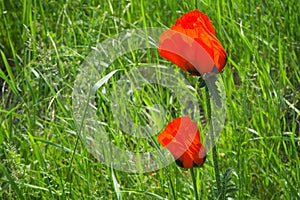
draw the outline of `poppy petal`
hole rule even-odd
[[[159,143],[169,150],[175,159],[177,164],[182,167],[187,168],[197,167],[202,166],[205,161],[206,151],[200,140],[200,133],[198,129],[197,124],[191,120],[187,115],[183,117],[177,118],[170,122],[164,130],[159,134],[158,139]]]
[[[205,73],[212,72],[214,65],[220,72],[226,64],[227,58],[226,53],[223,47],[216,37],[213,25],[208,16],[198,10],[194,10],[181,16],[170,29],[162,33],[159,40],[159,46],[158,50],[161,56],[171,61],[176,65],[193,75],[200,75]]]

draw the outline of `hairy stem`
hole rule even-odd
[[[205,87],[205,94],[207,110],[207,115],[208,117],[207,122],[210,126],[211,130],[211,135],[210,133],[211,138],[211,142],[212,148],[213,158],[214,168],[217,185],[218,194],[221,195],[221,199],[224,199],[221,191],[222,189],[221,185],[221,181],[219,167],[219,163],[218,152],[217,147],[215,143],[215,135],[214,131],[213,126],[211,123],[211,106],[209,90],[206,84]]]
[[[194,191],[195,200],[199,200],[197,188],[196,180],[194,172],[194,168],[191,168],[190,171],[193,183]]]

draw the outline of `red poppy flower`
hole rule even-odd
[[[180,18],[176,22],[170,29],[162,33],[159,40],[159,47],[158,49],[161,56],[171,61],[176,65],[193,75],[199,75],[210,72],[215,70],[220,71],[224,68],[227,59],[225,50],[216,37],[214,28],[208,16],[197,10],[194,10],[185,14]]]
[[[198,129],[197,124],[191,120],[187,115],[183,117],[177,118],[168,124],[164,131],[159,134],[158,139],[159,143],[168,149],[175,159],[177,164],[181,167],[187,168],[198,167],[202,166],[205,161],[206,157],[206,151],[202,144],[200,140],[200,133]]]

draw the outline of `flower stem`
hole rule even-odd
[[[169,182],[170,184],[173,197],[174,200],[176,200],[177,199],[173,185],[171,178],[171,175],[169,175]],[[168,172],[170,173],[169,169]]]
[[[194,191],[195,200],[199,200],[197,188],[196,180],[194,172],[194,168],[190,168],[190,171],[192,178],[193,183]]]
[[[221,193],[221,181],[219,167],[219,163],[218,152],[217,147],[215,143],[215,135],[213,127],[211,124],[211,104],[210,99],[209,90],[206,84],[205,86],[205,94],[207,110],[208,120],[207,118],[207,123],[211,125],[210,127],[211,129],[211,141],[213,157],[214,168],[217,185],[218,195],[220,195]],[[223,198],[222,198],[222,194],[220,199],[225,199]]]

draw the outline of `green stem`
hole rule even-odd
[[[173,185],[171,178],[170,171],[169,167],[168,169],[169,177],[169,181],[172,193],[173,197],[174,200],[176,200],[177,199]]]
[[[215,143],[215,136],[213,127],[212,125],[210,126],[211,130],[211,141],[213,157],[214,168],[217,185],[218,195],[220,195],[221,199],[224,199],[221,191],[221,181],[219,167],[219,163],[218,152],[217,147]],[[206,84],[205,87],[205,96],[206,100],[207,112],[208,117],[207,122],[209,124],[211,124],[211,104],[210,99],[209,90]]]
[[[195,200],[198,200],[199,199],[198,194],[196,180],[194,172],[194,168],[190,168],[190,171],[192,178],[194,190]]]

